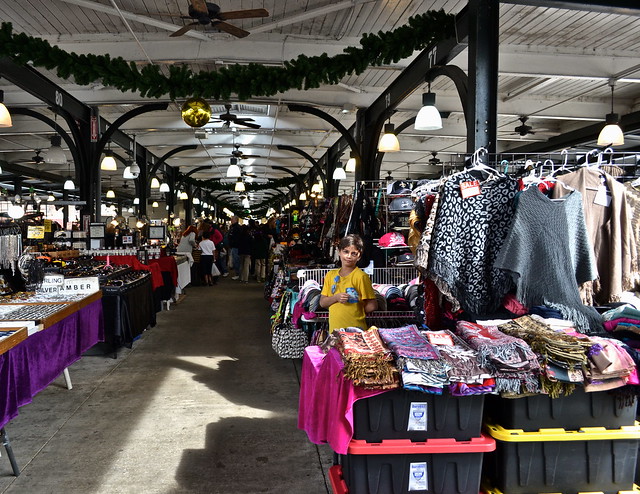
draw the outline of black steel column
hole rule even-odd
[[[468,112],[467,125],[467,152],[471,153],[480,147],[484,147],[491,153],[496,153],[497,131],[497,98],[498,76],[499,32],[499,2],[492,0],[469,0],[469,29],[468,68],[469,78],[468,89],[469,99],[467,108]]]

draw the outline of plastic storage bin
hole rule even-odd
[[[520,398],[506,399],[494,396],[487,397],[485,405],[485,415],[490,422],[511,429],[521,429],[527,431],[536,431],[542,428],[562,428],[568,430],[575,430],[585,427],[604,427],[611,429],[634,425],[636,418],[637,401],[634,396],[622,396],[604,391],[587,393],[583,389],[579,389],[570,395],[554,399],[546,395],[537,395]]]
[[[452,438],[458,440],[468,440],[481,435],[484,395],[457,397],[448,394],[434,395],[399,389],[356,401],[353,408],[353,423],[354,429],[353,438],[373,442],[378,442],[390,439],[409,439],[415,441],[422,441],[432,438]]]
[[[487,426],[490,435],[497,440],[496,451],[485,458],[485,476],[490,484],[506,494],[556,493],[601,492],[605,494],[615,494],[633,489],[640,431],[640,427],[636,425],[613,429],[606,429],[602,427],[582,428],[576,431],[566,431],[562,429],[543,429],[537,432],[527,432],[515,429],[507,429],[497,426]]]
[[[486,435],[467,441],[456,441],[452,439],[431,439],[424,442],[413,442],[409,440],[388,440],[377,443],[370,443],[360,440],[352,440],[349,446],[348,454],[340,456],[343,475],[349,494],[453,494],[475,494],[479,492],[483,457],[484,452],[495,450],[495,441]]]
[[[483,485],[482,490],[482,494],[508,494],[504,493],[498,489],[492,488]],[[637,485],[631,490],[620,491],[615,494],[638,494],[640,491],[640,487],[639,489]],[[601,491],[596,492],[590,491],[592,492],[580,492],[576,494],[605,494]],[[550,494],[545,492],[546,493],[531,493],[534,494]],[[552,494],[565,494],[563,493],[549,493]]]

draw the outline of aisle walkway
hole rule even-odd
[[[18,478],[13,476],[3,448],[0,460],[0,492],[16,494],[165,493],[286,493],[325,494],[332,491],[324,479],[333,455],[328,447],[315,447],[296,426],[300,363],[279,359],[270,348],[267,305],[262,296],[262,285],[254,283],[245,285],[224,278],[216,287],[189,287],[185,301],[158,315],[158,326],[144,333],[131,350],[123,349],[116,360],[103,357],[85,357],[70,368],[74,389],[68,392],[61,377],[20,411],[20,415],[6,426],[23,473]]]

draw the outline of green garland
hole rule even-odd
[[[172,100],[197,96],[219,100],[229,100],[233,93],[242,101],[252,97],[269,96],[292,89],[305,90],[318,87],[324,84],[336,84],[345,76],[352,73],[360,74],[368,67],[397,62],[434,43],[454,36],[455,16],[441,10],[427,12],[410,18],[408,24],[389,32],[363,35],[360,41],[360,47],[346,47],[341,54],[331,57],[325,53],[319,56],[309,57],[302,55],[295,59],[284,62],[283,67],[268,67],[255,63],[226,66],[216,71],[202,71],[195,73],[186,66],[170,65],[168,77],[162,73],[160,66],[151,64],[143,66],[141,71],[134,62],[128,62],[121,57],[113,58],[108,55],[80,55],[52,46],[46,41],[23,33],[14,34],[11,23],[2,23],[0,30],[0,55],[9,57],[19,64],[31,64],[51,70],[55,69],[58,76],[65,79],[72,77],[78,85],[87,85],[97,81],[123,91],[138,91],[142,96],[159,98],[168,94]]]

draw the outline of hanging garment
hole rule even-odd
[[[564,175],[560,179],[562,183],[580,192],[583,204],[585,221],[596,260],[598,279],[592,286],[597,303],[619,302],[622,292],[631,289],[633,276],[637,273],[636,257],[637,253],[631,220],[634,213],[627,200],[627,188],[613,177],[597,167],[584,167],[574,172]],[[551,196],[555,198],[566,196],[571,191],[564,187],[555,187]]]
[[[433,235],[433,230],[437,214],[439,203],[439,194],[425,196],[424,200],[425,217],[426,217],[424,226],[419,243],[416,249],[416,254],[415,265],[422,274],[426,273],[428,269],[428,261],[431,242]]]
[[[494,267],[494,262],[506,236],[514,214],[514,197],[517,190],[517,181],[506,176],[494,175],[479,183],[479,193],[475,195],[463,194],[469,185],[477,182],[476,177],[465,170],[449,178],[443,186],[428,259],[428,274],[436,283],[441,292],[451,299],[455,312],[460,305],[465,311],[478,315],[494,312],[511,286],[511,280],[507,273]]]
[[[583,216],[581,194],[575,191],[563,201],[552,201],[536,187],[530,187],[519,195],[516,212],[511,229],[496,259],[495,267],[511,275],[516,286],[518,300],[526,306],[546,305],[560,311],[565,319],[572,320],[582,332],[602,331],[602,319],[594,308],[583,305],[578,288],[579,284],[596,278],[595,266]]]
[[[636,251],[635,254],[637,265],[637,270],[632,281],[634,288],[640,287],[640,191],[635,188],[632,184],[632,182],[628,182],[624,184],[627,190],[626,198],[630,208],[632,209],[631,225],[634,238]]]

